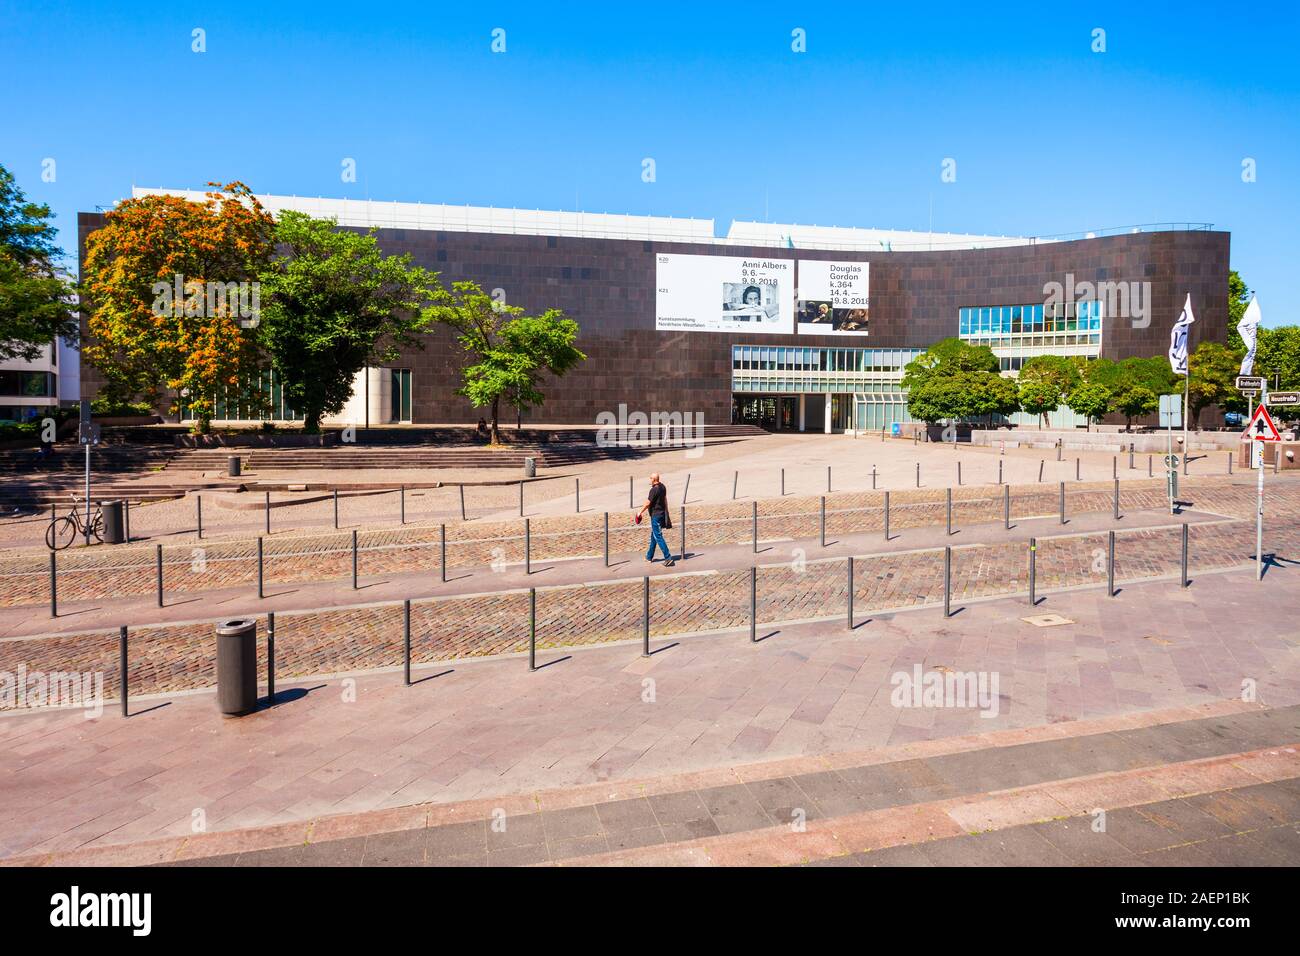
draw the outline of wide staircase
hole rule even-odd
[[[225,471],[230,456],[238,455],[245,472],[318,470],[511,468],[522,470],[526,458],[533,457],[539,467],[553,467],[609,458],[629,457],[634,453],[625,449],[602,449],[593,445],[565,447],[519,445],[496,449],[479,446],[453,447],[379,446],[306,448],[230,448],[182,450],[167,464],[171,471]]]
[[[636,444],[604,446],[597,444],[592,430],[557,431],[547,434],[548,441],[511,442],[494,448],[450,432],[438,445],[399,440],[401,433],[393,430],[382,433],[385,444],[368,443],[382,437],[378,434],[353,444],[318,447],[228,447],[179,450],[167,463],[168,470],[209,472],[225,470],[230,456],[239,455],[243,471],[357,470],[376,469],[469,469],[480,468],[523,469],[526,458],[534,458],[539,469],[569,467],[601,460],[622,460],[641,457],[661,446]],[[729,442],[766,435],[760,428],[744,425],[707,427],[703,436],[706,444]]]
[[[49,458],[41,459],[36,448],[0,449],[0,510],[68,503],[71,496],[84,497],[86,459],[84,446],[66,442],[56,445]],[[194,486],[192,481],[182,485],[141,483],[140,479],[162,471],[177,452],[170,446],[107,441],[91,447],[90,466],[92,497],[96,500],[127,498],[133,502],[163,500],[180,496]]]

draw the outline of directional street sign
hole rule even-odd
[[[1239,376],[1236,379],[1236,387],[1240,390],[1252,389],[1256,391],[1262,390],[1266,381],[1263,376]]]
[[[1300,405],[1300,392],[1294,391],[1288,391],[1284,392],[1272,392],[1268,394],[1266,403],[1269,407],[1280,406],[1296,406]]]
[[[1282,440],[1279,432],[1268,413],[1267,409],[1261,404],[1257,408],[1243,435],[1253,441],[1272,442],[1278,442]]]

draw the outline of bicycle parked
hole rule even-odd
[[[53,519],[46,532],[47,547],[52,550],[61,550],[67,548],[80,538],[85,539],[88,533],[98,542],[102,543],[104,523],[102,508],[97,505],[92,515],[88,512],[84,515],[78,511],[77,503],[79,499],[72,497],[73,504],[70,513]]]

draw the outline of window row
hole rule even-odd
[[[826,372],[831,371],[862,372],[880,372],[899,371],[922,351],[911,349],[867,349],[733,346],[733,371],[748,371]]]
[[[1039,352],[1049,347],[1074,346],[1099,346],[1101,341],[1101,332],[1094,333],[1042,334],[997,337],[996,335],[972,335],[964,339],[972,344],[1006,349],[1027,348]]]
[[[768,393],[777,392],[819,394],[870,393],[895,396],[901,400],[906,398],[897,381],[846,380],[819,379],[814,378],[744,377],[733,379],[732,390],[736,393]]]
[[[28,397],[52,397],[56,394],[55,385],[55,377],[51,372],[0,369],[0,395]]]
[[[966,336],[1015,333],[1101,330],[1103,313],[1101,300],[1084,301],[1012,306],[964,307],[959,309],[959,335]]]

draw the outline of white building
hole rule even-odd
[[[0,361],[0,421],[23,422],[43,417],[51,408],[78,402],[80,396],[80,354],[63,339],[44,347],[34,360],[13,359]]]

